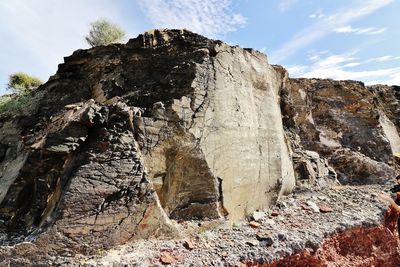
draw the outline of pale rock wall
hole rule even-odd
[[[393,154],[397,154],[400,153],[400,137],[395,124],[384,114],[386,113],[381,112],[379,118],[379,122],[385,136],[390,144],[392,151]]]
[[[214,77],[208,84],[206,108],[196,117],[190,130],[199,141],[200,145],[212,172],[222,184],[223,206],[228,213],[228,218],[236,220],[257,209],[264,209],[277,199],[279,194],[289,192],[293,189],[295,182],[292,164],[288,149],[285,141],[279,104],[279,93],[284,78],[273,67],[268,64],[265,55],[252,50],[247,50],[222,44],[216,47],[216,56],[212,58]]]

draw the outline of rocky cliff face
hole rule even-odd
[[[220,220],[239,221],[256,210],[266,210],[298,185],[321,188],[341,183],[356,184],[383,183],[394,175],[396,166],[392,154],[400,151],[399,125],[399,87],[365,87],[362,83],[346,81],[291,79],[282,67],[269,65],[266,56],[254,50],[235,47],[183,30],[155,30],[141,35],[124,45],[113,45],[77,51],[60,65],[56,74],[31,95],[37,100],[29,113],[0,119],[0,228],[3,244],[14,244],[24,240],[34,241],[36,256],[83,253],[87,254],[99,249],[108,248],[141,238],[176,238],[182,236],[181,226],[177,222],[196,220]]]
[[[399,87],[380,86],[366,87],[361,82],[308,79],[291,79],[282,92],[282,105],[284,116],[284,123],[294,140],[293,144],[300,143],[300,150],[305,149],[315,151],[322,157],[328,160],[329,165],[333,167],[337,174],[340,182],[346,184],[357,184],[384,183],[386,178],[395,176],[394,155],[400,151],[398,114],[399,110]],[[300,172],[308,174],[312,170],[307,164],[300,168]],[[330,175],[334,177],[334,171],[330,169]],[[302,179],[300,173],[298,178]]]

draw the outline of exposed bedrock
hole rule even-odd
[[[63,246],[78,249],[83,253],[120,244],[135,238],[159,237],[170,238],[179,236],[177,225],[169,219],[209,219],[224,218],[238,220],[257,209],[265,209],[283,194],[291,191],[295,184],[294,170],[282,123],[279,102],[280,91],[287,80],[286,72],[279,71],[267,63],[265,55],[250,49],[229,46],[219,41],[210,40],[191,32],[179,30],[156,30],[143,34],[123,45],[113,45],[77,51],[60,65],[57,73],[36,91],[42,95],[35,112],[27,116],[1,119],[1,198],[0,215],[2,232],[9,235],[3,242],[13,243],[25,236],[30,240],[37,238],[36,244],[47,244],[46,249],[51,250]]]
[[[399,152],[400,148],[398,113],[400,109],[398,87],[382,86],[365,87],[363,83],[354,81],[340,81],[313,79],[291,79],[282,91],[282,109],[284,124],[288,133],[291,138],[293,146],[299,150],[305,149],[317,152],[322,157],[327,159],[329,165],[333,167],[341,183],[356,184],[381,183],[394,176],[396,168],[393,155]]]

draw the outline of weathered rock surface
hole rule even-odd
[[[199,255],[184,261],[172,250],[163,251],[162,262],[203,265],[271,262],[298,253],[307,261],[309,255],[301,254],[303,249],[325,247],[324,236],[333,236],[333,240],[357,239],[363,233],[378,234],[382,229],[382,205],[363,203],[364,211],[346,200],[352,193],[331,197],[331,187],[343,184],[384,184],[395,175],[397,166],[392,154],[400,152],[399,121],[399,87],[380,86],[366,87],[361,82],[306,79],[289,79],[286,70],[279,66],[269,65],[265,55],[254,50],[232,46],[183,30],[153,30],[124,43],[76,51],[61,64],[56,74],[31,94],[36,100],[30,114],[0,115],[0,241],[0,263],[17,265],[44,264],[81,264],[76,254],[88,255],[136,240],[153,238],[170,239],[184,238],[200,230],[196,223],[210,227],[229,221],[238,224],[247,216],[262,214],[253,225],[238,230],[229,226],[198,239],[197,245],[202,245]],[[138,261],[119,260],[115,264],[153,264],[156,250],[147,250],[146,259],[135,254]],[[158,246],[182,241],[134,241],[131,245]],[[287,199],[296,184],[307,192]],[[232,255],[223,251],[231,244],[234,250]],[[206,251],[211,246],[216,254],[212,256]],[[334,236],[340,230],[350,234]],[[225,240],[230,234],[238,240]],[[397,249],[389,254],[398,258]],[[374,202],[369,191],[364,195]],[[192,244],[191,253],[200,247]],[[379,190],[382,186],[372,185],[373,190]],[[321,198],[308,197],[308,192]],[[328,190],[322,196],[318,190]],[[267,209],[277,203],[272,212]],[[316,222],[324,222],[320,229]],[[11,260],[11,255],[19,255]]]
[[[340,182],[350,184],[384,183],[385,179],[395,176],[395,168],[392,155],[399,151],[399,127],[398,114],[400,109],[398,87],[379,86],[365,87],[363,83],[352,81],[341,81],[310,79],[291,79],[282,91],[282,112],[284,116],[284,124],[289,132],[294,145],[309,150],[317,152],[336,171]],[[334,176],[331,169],[332,178]]]

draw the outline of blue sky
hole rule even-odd
[[[6,93],[5,88],[9,74],[22,71],[38,77],[45,81],[56,72],[58,64],[63,62],[63,57],[71,54],[74,50],[88,47],[83,38],[89,29],[89,24],[102,16],[118,24],[125,29],[130,38],[135,37],[140,33],[153,28],[185,28],[215,39],[220,39],[230,44],[255,48],[267,54],[270,63],[283,65],[289,72],[291,77],[309,77],[360,80],[368,84],[382,83],[400,85],[400,0],[215,0],[39,0],[0,0],[0,94]]]

